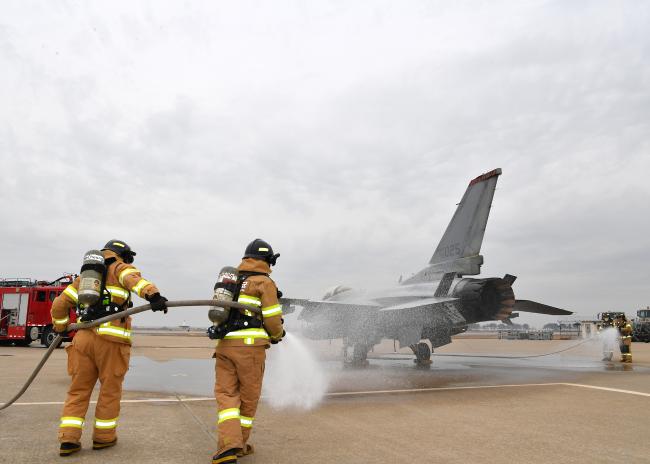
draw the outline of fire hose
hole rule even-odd
[[[216,300],[182,300],[178,301],[166,301],[167,308],[180,307],[205,306],[217,306],[225,308],[243,309],[261,315],[261,309],[233,302]],[[73,323],[68,326],[69,331],[92,328],[113,320],[122,318],[146,311],[151,309],[151,305],[147,304],[140,306],[131,308],[127,310],[109,315],[102,318],[87,322]],[[29,387],[51,355],[61,342],[63,337],[60,333],[48,348],[45,354],[21,389],[12,399],[0,406],[0,411],[7,408],[19,399]]]

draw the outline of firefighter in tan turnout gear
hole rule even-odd
[[[268,243],[257,238],[247,246],[242,262],[237,269],[229,268],[234,272],[221,274],[215,287],[215,299],[224,284],[222,275],[230,276],[232,287],[232,295],[238,303],[261,309],[261,316],[247,310],[231,309],[221,326],[213,326],[208,332],[211,338],[218,339],[215,352],[216,362],[216,374],[215,393],[218,411],[218,450],[212,459],[212,464],[237,463],[237,457],[252,453],[253,449],[248,441],[255,419],[255,414],[261,392],[267,350],[271,344],[279,343],[284,335],[281,307],[278,300],[280,293],[269,274],[278,257]]]
[[[625,315],[620,315],[616,321],[616,325],[619,331],[620,335],[620,342],[621,362],[628,363],[632,362],[631,346],[632,340],[632,335],[633,329],[630,323],[626,319]]]
[[[68,359],[68,373],[71,377],[71,382],[63,409],[59,427],[60,455],[67,456],[81,450],[80,440],[92,391],[97,381],[101,383],[93,425],[93,449],[104,449],[117,443],[116,431],[119,415],[123,379],[128,369],[131,346],[131,316],[102,324],[94,328],[78,330],[71,345],[66,348]],[[86,253],[80,276],[55,299],[51,309],[52,321],[57,332],[65,332],[69,323],[68,315],[70,307],[76,307],[79,321],[90,321],[127,309],[131,304],[131,292],[145,299],[150,303],[153,311],[163,310],[167,313],[166,301],[154,284],[141,276],[140,271],[131,264],[136,253],[122,240],[110,240],[101,251],[95,250]]]

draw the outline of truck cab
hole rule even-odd
[[[0,343],[27,346],[38,339],[44,346],[49,346],[56,337],[51,321],[50,311],[53,300],[73,281],[74,276],[68,275],[51,282],[22,278],[0,279]],[[76,321],[76,315],[72,309],[70,316],[72,322]],[[70,341],[74,334],[69,334],[64,341]]]
[[[645,309],[637,310],[637,316],[634,322],[632,341],[650,343],[650,306]]]

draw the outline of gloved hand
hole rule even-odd
[[[283,328],[283,332],[281,337],[277,339],[275,339],[271,338],[270,343],[275,345],[276,344],[280,342],[286,336],[286,332]]]
[[[69,317],[65,317],[67,318],[58,319],[58,320],[53,318],[52,320],[54,331],[58,334],[60,334],[64,336],[67,334],[70,323]]]
[[[66,325],[54,325],[54,331],[58,334],[64,337],[66,337],[68,334],[68,328],[69,324],[64,324]]]
[[[167,309],[166,303],[168,299],[160,295],[160,293],[155,293],[146,299],[150,303],[152,311],[162,311],[166,314],[168,310]]]

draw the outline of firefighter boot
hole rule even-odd
[[[254,449],[252,445],[248,444],[246,444],[244,449],[240,449],[237,453],[237,457],[239,458],[240,457],[246,456],[254,453]]]
[[[100,442],[93,440],[93,450],[99,450],[111,447],[116,445],[117,441],[117,437],[115,439],[109,442]]]
[[[230,449],[218,455],[214,455],[212,458],[212,464],[237,464],[237,455],[240,449]]]
[[[59,455],[63,457],[69,456],[81,450],[81,444],[77,443],[68,442],[64,442],[60,444],[60,450]]]

